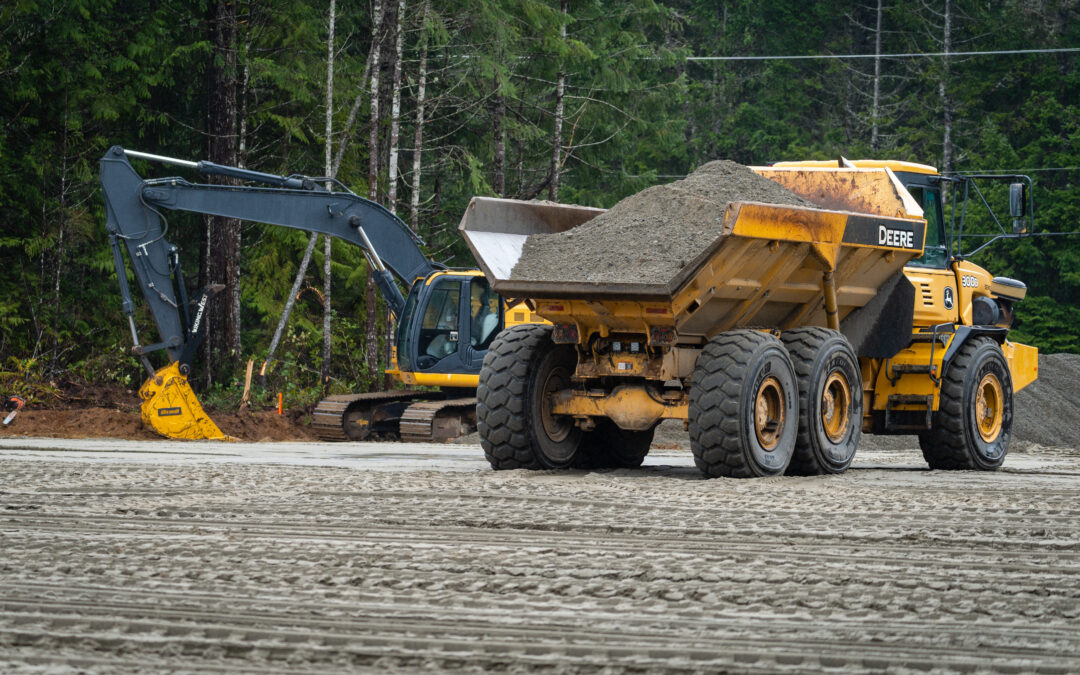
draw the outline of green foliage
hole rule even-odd
[[[566,77],[559,173],[559,200],[602,207],[720,157],[756,165],[790,158],[883,157],[941,165],[946,102],[952,109],[953,166],[960,171],[1027,171],[1035,178],[1035,232],[1080,230],[1080,57],[1071,53],[939,59],[884,59],[876,76],[872,59],[820,61],[687,61],[686,56],[874,53],[876,13],[872,3],[672,0],[569,0],[564,15],[560,0],[432,0],[425,16],[421,0],[407,0],[397,212],[408,218],[420,50],[429,56],[418,226],[429,256],[452,265],[473,265],[456,227],[470,197],[495,191],[496,101],[502,101],[505,197],[545,198],[551,177],[556,81]],[[213,57],[212,2],[167,0],[142,7],[114,0],[59,3],[14,2],[0,6],[0,125],[0,359],[7,388],[55,380],[60,373],[137,385],[144,373],[129,351],[127,320],[121,312],[96,173],[97,161],[111,144],[191,159],[206,157],[207,66]],[[245,166],[274,173],[324,174],[326,6],[322,1],[239,2],[238,45]],[[1026,281],[1032,296],[1018,307],[1015,337],[1051,351],[1080,351],[1080,242],[1077,238],[1031,239],[994,244],[974,259],[990,271]],[[386,193],[392,53],[389,41],[382,51],[380,143],[368,147],[369,82],[363,79],[373,28],[367,4],[339,4],[333,118],[335,154],[347,140],[338,178],[366,196],[369,158],[377,152],[379,193]],[[1080,44],[1080,7],[1071,0],[954,4],[953,50],[996,50],[1068,47]],[[304,232],[244,224],[242,266],[242,350],[261,364],[307,242]],[[364,370],[365,343],[364,314],[382,308],[367,306],[365,261],[357,248],[334,242],[332,267],[334,324],[331,390],[350,391],[378,385],[381,375]],[[318,246],[265,390],[309,403],[321,396],[322,245]],[[882,14],[882,52],[942,51],[943,24],[938,3],[890,3]],[[191,286],[197,282],[205,229],[200,218],[169,215],[170,240],[177,244]],[[243,361],[208,396],[230,402]],[[971,213],[967,234],[998,231],[986,215]],[[153,324],[141,309],[134,318],[145,343],[156,341]],[[139,170],[161,178],[180,170],[140,164]],[[986,193],[1001,213],[1005,193],[994,187]],[[358,96],[360,104],[347,137],[344,131]],[[389,29],[396,4],[385,1]]]

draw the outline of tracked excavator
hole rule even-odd
[[[447,269],[430,261],[423,253],[419,237],[384,206],[360,197],[334,179],[297,175],[281,176],[203,161],[195,162],[128,150],[115,145],[100,160],[100,172],[106,207],[106,224],[122,299],[134,343],[133,349],[150,375],[139,391],[143,423],[165,437],[191,439],[227,439],[203,409],[187,381],[198,347],[206,334],[205,311],[208,300],[222,287],[204,288],[189,298],[177,246],[169,242],[165,211],[180,211],[227,217],[332,236],[361,247],[387,305],[398,320],[389,374],[407,389],[332,396],[321,401],[314,410],[314,426],[322,439],[337,441],[400,437],[412,441],[441,441],[474,431],[477,377],[491,340],[505,327],[540,320],[524,305],[509,305],[496,294],[480,270]],[[203,174],[224,176],[245,181],[240,185],[197,184],[178,177],[145,179],[134,170],[130,158],[182,167]],[[151,344],[140,343],[123,251],[156,324],[160,340]],[[545,205],[514,205],[514,221],[531,222],[545,217]],[[554,211],[571,227],[595,215],[590,209]],[[147,356],[154,351],[165,351],[170,364],[155,370]],[[398,287],[398,282],[409,290],[405,296]],[[487,213],[498,217],[498,205]]]

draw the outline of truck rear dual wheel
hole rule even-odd
[[[745,478],[782,475],[788,467],[794,450],[798,428],[798,383],[788,352],[779,339],[769,334],[751,330],[736,330],[723,333],[710,340],[698,357],[693,376],[689,407],[689,433],[696,466],[708,476]]]
[[[976,336],[963,345],[948,366],[941,384],[939,410],[933,416],[933,429],[918,436],[924,459],[932,469],[995,470],[1001,466],[1007,453],[1011,430],[1013,410],[1013,392],[1010,371],[1000,346],[990,338]]]
[[[477,412],[478,429],[486,458],[494,469],[559,469],[573,467],[578,460],[583,434],[571,417],[552,414],[548,394],[568,387],[576,365],[576,352],[572,346],[554,344],[550,338],[552,327],[548,325],[524,324],[506,329],[493,341],[485,358],[479,378]]]
[[[840,332],[820,327],[807,327],[784,332],[781,339],[791,357],[798,380],[799,397],[798,433],[792,460],[786,473],[794,475],[836,474],[845,471],[853,460],[861,435],[863,399],[861,373],[858,361],[847,339]]]

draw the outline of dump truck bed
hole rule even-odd
[[[834,283],[840,319],[868,303],[905,264],[922,253],[925,225],[921,211],[888,169],[814,171],[761,168],[756,170],[813,202],[828,203],[831,209],[737,201],[715,206],[717,227],[705,246],[681,268],[673,268],[664,283],[593,282],[558,278],[523,280],[511,278],[528,235],[560,233],[582,225],[603,211],[584,207],[474,197],[459,227],[493,286],[502,296],[536,300],[538,314],[555,321],[577,313],[569,309],[553,310],[558,301],[589,303],[588,313],[608,313],[610,330],[639,328],[643,325],[674,325],[681,335],[709,335],[739,327],[775,327],[783,329],[801,325],[826,325],[823,278],[829,272]],[[865,212],[838,210],[836,206],[857,206]],[[616,303],[634,303],[629,309]]]

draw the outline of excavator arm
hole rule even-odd
[[[135,152],[114,145],[99,162],[106,209],[106,224],[121,292],[124,311],[128,316],[136,353],[152,376],[139,391],[143,401],[143,419],[165,436],[189,438],[220,438],[224,436],[203,412],[186,381],[195,353],[205,333],[204,313],[207,302],[221,287],[203,288],[189,304],[177,247],[167,240],[169,222],[162,211],[172,210],[228,217],[323,234],[351,242],[363,249],[378,285],[391,310],[399,316],[405,301],[393,277],[410,286],[415,279],[426,277],[435,268],[419,248],[422,242],[401,220],[380,205],[360,197],[332,179],[301,176],[280,176],[207,162],[193,162]],[[182,166],[206,175],[223,175],[271,187],[195,184],[180,178],[143,179],[131,166],[129,157]],[[124,261],[124,250],[157,326],[160,342],[142,346],[133,319],[134,307]],[[155,372],[145,354],[165,349],[171,364]]]

